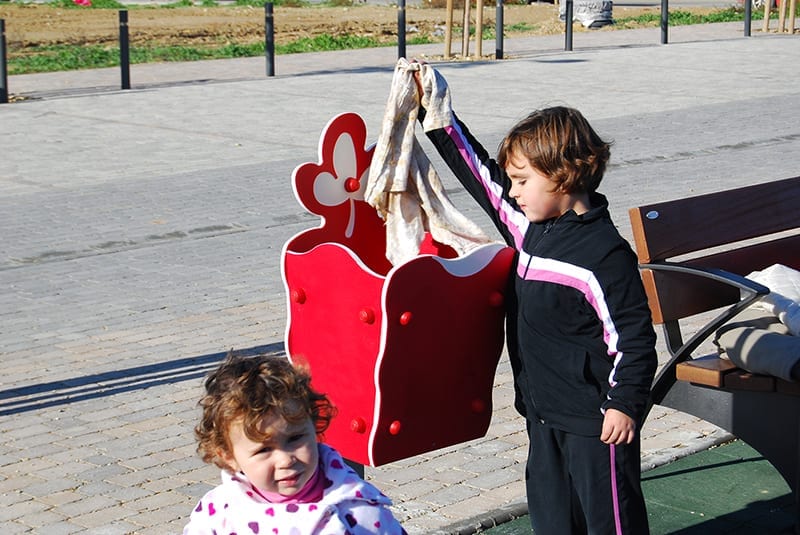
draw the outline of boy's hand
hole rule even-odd
[[[424,94],[424,90],[422,84],[420,71],[414,71],[413,76],[415,80],[416,85],[419,99],[421,100]]]
[[[624,413],[615,409],[608,409],[605,413],[600,440],[605,443],[618,445],[631,443],[635,436],[636,427],[634,420]]]
[[[414,70],[413,75],[417,87],[418,95],[420,101],[424,95],[424,90],[423,88],[421,74],[420,70]],[[412,59],[411,63],[422,65],[426,64],[426,62],[417,60],[418,59]]]

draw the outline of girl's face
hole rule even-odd
[[[508,158],[505,170],[511,181],[511,187],[509,194],[515,201],[528,220],[532,222],[540,222],[558,217],[572,208],[579,214],[588,210],[588,200],[583,195],[575,196],[556,190],[556,184],[546,176],[531,166],[529,160],[515,152]]]
[[[254,442],[245,435],[241,420],[237,420],[232,423],[229,430],[229,436],[232,452],[223,455],[224,459],[234,470],[243,472],[251,483],[259,490],[288,497],[298,493],[313,476],[318,467],[319,457],[315,426],[310,418],[302,422],[291,424],[281,417],[269,413],[262,418],[259,430],[269,437],[264,443]]]

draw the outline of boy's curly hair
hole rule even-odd
[[[573,108],[557,106],[535,111],[515,125],[499,145],[497,163],[504,169],[512,155],[516,154],[527,159],[531,166],[552,180],[559,191],[566,193],[592,193],[596,191],[603,177],[610,155],[611,142],[606,142],[599,136],[580,112]]]
[[[216,370],[207,375],[204,383],[206,392],[199,403],[203,411],[201,421],[195,428],[195,435],[198,441],[198,451],[205,462],[214,464],[223,469],[230,469],[221,454],[231,454],[229,435],[230,424],[241,419],[245,436],[251,440],[259,442],[268,439],[259,429],[263,417],[270,413],[281,417],[290,423],[301,422],[309,418],[314,422],[317,434],[322,435],[329,425],[335,411],[327,396],[312,389],[310,374],[305,368],[295,366],[284,356],[261,354],[254,356],[240,356],[231,352]]]

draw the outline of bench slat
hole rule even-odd
[[[642,276],[655,324],[662,324],[668,321],[680,319],[732,304],[739,300],[739,291],[733,287],[706,279],[681,273],[665,272],[654,272],[648,269],[643,269]],[[718,268],[744,276],[753,271],[761,270],[776,263],[781,263],[789,267],[800,270],[800,235],[795,235],[768,242],[751,245],[746,247],[718,253],[684,262],[687,266],[706,268]],[[789,253],[794,251],[794,257]]]
[[[714,387],[720,387],[724,385],[726,375],[738,369],[730,360],[719,358],[707,358],[705,359],[698,359],[680,363],[676,367],[676,379]]]
[[[629,210],[635,244],[640,263],[649,263],[752,238],[784,231],[798,227],[798,208],[800,204],[800,176],[782,180],[682,199],[633,208]]]

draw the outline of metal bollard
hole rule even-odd
[[[5,26],[5,20],[0,18],[0,103],[8,103],[9,97],[7,71],[7,58],[6,49]]]
[[[497,0],[496,15],[496,46],[495,59],[503,59],[504,18],[503,17],[504,13],[503,6],[503,0]]]
[[[264,6],[265,10],[265,46],[266,68],[266,76],[269,77],[275,76],[274,55],[275,57],[274,34],[273,2],[266,2]]]
[[[660,23],[661,29],[661,44],[668,44],[668,33],[669,19],[668,4],[668,0],[662,0],[661,5],[661,19]]]
[[[573,0],[566,0],[565,11],[565,51],[573,51]]]
[[[406,4],[405,0],[398,0],[398,58],[406,58]]]
[[[752,0],[744,0],[745,5],[744,24],[744,37],[751,37],[751,28],[752,6]]]
[[[130,67],[129,44],[128,21],[128,14],[127,10],[119,10],[119,38],[120,58],[121,80],[121,89],[126,90],[131,88],[130,79]]]

